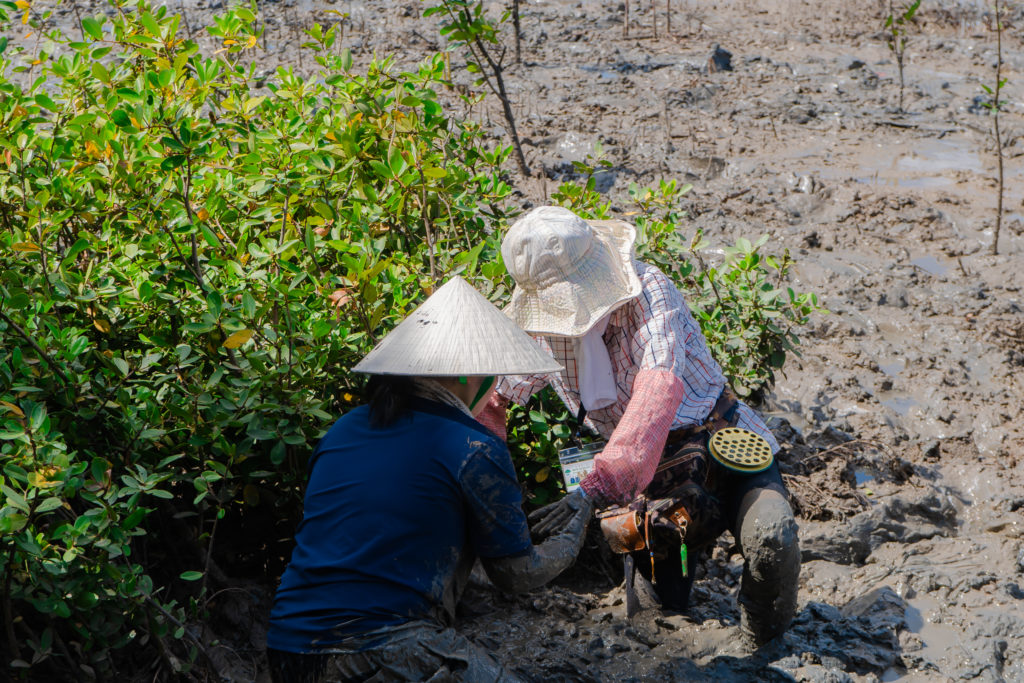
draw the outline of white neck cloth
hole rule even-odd
[[[573,339],[573,350],[577,364],[578,386],[583,406],[589,411],[601,409],[613,404],[617,401],[617,391],[610,358],[602,337],[607,327],[611,314],[602,317],[584,336]]]

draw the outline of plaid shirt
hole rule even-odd
[[[635,262],[642,289],[640,294],[613,312],[603,338],[608,349],[619,399],[608,407],[588,412],[584,425],[611,442],[620,441],[631,444],[631,466],[616,468],[620,475],[637,479],[638,493],[648,485],[661,454],[668,431],[703,424],[717,401],[726,383],[723,372],[708,350],[705,340],[682,295],[670,279],[655,267],[641,262]],[[499,378],[496,390],[501,397],[522,404],[549,383],[572,413],[578,414],[580,402],[577,370],[571,337],[535,335],[535,340],[567,369],[558,375],[509,376]],[[629,421],[623,422],[638,373],[646,370],[667,371],[682,383],[682,397],[672,415],[669,405],[662,424],[637,439],[621,433],[635,428]],[[779,447],[773,435],[755,411],[741,403],[737,412],[737,425],[763,435],[775,453]],[[599,484],[596,493],[619,499],[625,496],[613,494]],[[619,494],[633,486],[618,487],[615,482],[607,482]]]

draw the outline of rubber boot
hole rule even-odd
[[[742,632],[756,646],[760,646],[784,632],[792,620],[796,610],[800,559],[797,527],[791,507],[782,493],[776,490],[763,488],[750,490],[742,499],[736,524],[740,546],[744,559],[744,569],[739,595]]]
[[[674,548],[669,557],[655,562],[656,580],[654,587],[663,609],[679,612],[684,612],[688,610],[695,566],[693,552],[689,560],[686,574],[684,577],[679,550]]]

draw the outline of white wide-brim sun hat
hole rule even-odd
[[[623,303],[639,295],[641,287],[634,263],[635,227],[621,220],[584,220],[566,208],[545,205],[532,210],[513,224],[504,238],[501,249],[505,266],[517,283],[505,312],[522,328],[531,333],[577,337],[585,335],[600,319]]]
[[[457,275],[439,288],[411,314],[388,334],[354,367],[354,371],[371,374],[437,377],[482,376],[559,373],[564,369],[516,324],[463,279]]]

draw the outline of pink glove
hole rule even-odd
[[[506,420],[508,400],[493,392],[486,406],[475,416],[478,421],[503,440],[507,442],[507,431]]]
[[[635,378],[630,399],[624,414],[603,451],[595,460],[595,468],[581,483],[582,488],[601,505],[615,503],[624,504],[632,500],[651,483],[660,460],[672,423],[684,393],[684,383],[670,371],[659,369],[640,370]]]

